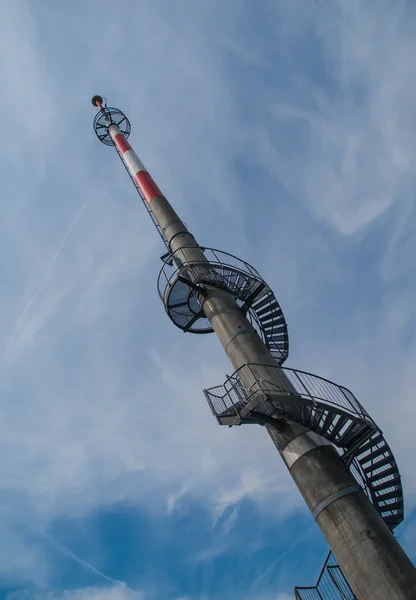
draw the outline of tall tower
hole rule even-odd
[[[333,552],[326,562],[316,586],[294,588],[298,600],[356,598],[360,600],[416,600],[416,570],[391,532],[403,519],[403,493],[397,463],[380,429],[349,390],[319,376],[282,366],[288,356],[288,333],[284,316],[273,292],[257,271],[244,261],[224,252],[200,246],[164,196],[128,142],[131,128],[128,119],[120,110],[108,107],[102,97],[94,96],[91,103],[99,109],[94,120],[94,130],[100,141],[116,149],[166,247],[158,282],[159,295],[171,320],[183,331],[198,334],[215,332],[235,371],[223,384],[204,391],[209,406],[220,424],[229,426],[256,423],[265,427]]]

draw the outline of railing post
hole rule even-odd
[[[364,410],[358,402],[356,400],[357,406],[354,406],[353,404],[344,391],[343,387],[342,386],[338,386],[338,390],[339,389],[349,405],[352,409],[354,413],[358,413],[357,412],[358,407],[360,409],[359,414],[362,415],[366,415],[365,411]]]
[[[336,589],[342,597],[342,600],[357,600],[351,589],[345,577],[342,572],[341,568],[337,565],[327,565],[327,570],[328,574]],[[343,581],[350,594],[349,598],[346,596],[339,586],[331,570],[332,569],[338,569],[343,579]]]
[[[304,384],[297,371],[293,369],[287,369],[283,368],[282,370],[286,371],[290,371],[295,374],[295,375],[297,379],[306,391],[306,395],[309,396],[312,401],[313,405],[316,406],[316,402],[314,398],[309,391],[305,384]]]

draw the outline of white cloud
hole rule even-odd
[[[408,2],[380,2],[376,11],[370,5],[357,1],[348,3],[334,2],[330,8],[308,4],[301,12],[296,2],[288,9],[296,13],[299,32],[311,36],[318,59],[308,64],[309,69],[306,73],[302,63],[293,64],[292,85],[268,105],[273,122],[269,130],[261,132],[259,142],[263,144],[265,157],[295,198],[305,202],[313,213],[343,234],[351,234],[366,228],[394,204],[402,201],[403,185],[410,172],[415,173],[416,146],[411,134],[416,124],[413,107],[416,88],[412,58],[416,50],[413,28],[408,25],[414,10]]]
[[[44,16],[22,1],[2,10],[1,41],[6,59],[2,74],[9,118],[5,120],[8,135],[18,131],[18,141],[0,151],[5,187],[0,228],[3,311],[0,316],[1,392],[1,486],[14,497],[24,497],[44,524],[57,515],[85,511],[120,498],[172,513],[190,493],[213,508],[213,521],[246,497],[281,518],[303,503],[262,428],[219,428],[206,406],[201,388],[221,383],[228,366],[214,338],[184,336],[166,319],[154,286],[163,248],[113,151],[100,145],[91,132],[92,109],[88,100],[93,93],[104,93],[132,118],[132,143],[201,242],[245,253],[287,303],[295,355],[305,366],[350,386],[381,424],[403,468],[407,491],[416,493],[411,458],[415,345],[407,340],[415,318],[414,285],[406,279],[414,272],[414,202],[402,198],[411,193],[416,155],[414,138],[415,40],[404,3],[379,2],[376,10],[363,2],[336,3],[330,8],[310,3],[300,12],[298,3],[267,6],[267,21],[275,29],[269,38],[250,36],[251,7],[229,1],[227,13],[220,2],[196,8],[182,2],[174,11],[168,2],[142,3],[140,19],[134,2],[127,2],[108,20],[109,3],[84,4],[75,12],[66,4]],[[368,258],[378,301],[375,308],[344,264],[333,263],[343,252],[346,234],[374,235],[371,226],[394,209],[379,259]],[[342,323],[333,323],[325,294],[341,289],[350,276]],[[32,553],[22,554],[20,569],[33,578]],[[301,40],[321,54],[310,64]],[[332,227],[331,242],[322,241],[321,222]],[[97,593],[130,593],[119,587]],[[354,264],[356,277],[366,265]],[[221,20],[211,18],[221,9]]]
[[[91,587],[64,591],[59,593],[51,592],[42,593],[35,596],[32,596],[33,600],[138,600],[146,598],[146,595],[118,586],[110,588],[99,588]],[[278,593],[277,595],[269,596],[252,596],[245,598],[241,600],[292,600],[293,596],[286,594]],[[7,595],[6,600],[22,600],[27,597],[26,591]],[[178,600],[198,600],[189,596],[181,596]],[[198,598],[204,598],[204,600],[209,600],[208,596],[199,596]]]
[[[168,471],[167,493],[172,500],[184,486],[188,491],[207,481],[223,504],[278,491],[276,471],[283,471],[271,447],[265,466],[257,467],[267,443],[261,431],[219,431],[204,405],[200,388],[222,381],[219,352],[203,340],[182,339],[165,318],[153,291],[156,238],[144,216],[139,224],[131,186],[110,150],[98,146],[88,131],[91,157],[82,148],[87,132],[71,137],[72,123],[80,113],[68,103],[61,143],[69,136],[74,172],[82,172],[78,182],[60,171],[63,181],[70,180],[78,198],[96,189],[96,199],[81,216],[57,262],[53,256],[77,210],[64,208],[69,217],[57,236],[54,219],[42,240],[36,237],[36,226],[19,224],[18,243],[28,249],[13,304],[8,303],[7,323],[14,307],[19,338],[14,357],[3,364],[5,393],[23,398],[24,411],[6,401],[4,408],[5,451],[21,490],[33,490],[44,504],[46,494],[59,505],[64,497],[95,502],[116,474],[146,476],[160,484]],[[384,11],[375,16],[352,5],[345,16],[334,10],[321,22],[321,12],[311,13],[317,34],[330,60],[328,68],[340,87],[336,105],[316,83],[300,81],[316,108],[302,108],[273,101],[266,106],[272,118],[270,134],[277,135],[281,123],[302,118],[310,129],[311,140],[294,155],[269,140],[269,158],[263,154],[264,130],[248,126],[239,139],[252,144],[287,184],[287,173],[303,173],[295,178],[301,196],[343,233],[363,228],[393,200],[399,177],[412,163],[412,147],[407,136],[413,86],[402,70],[396,73],[394,59],[386,63],[379,53],[387,27],[391,53],[404,60],[413,40],[401,34],[399,14],[387,22]],[[159,27],[162,43],[152,56],[138,88],[120,77],[119,98],[124,96],[137,130],[136,140],[174,196],[184,192],[183,212],[196,220],[207,214],[180,181],[198,187],[208,172],[216,173],[208,194],[212,211],[221,207],[224,225],[231,206],[222,202],[234,184],[222,162],[232,158],[237,151],[220,127],[212,128],[215,118],[222,124],[234,105],[233,92],[220,73],[221,44],[193,33],[189,40],[177,36],[176,24],[161,17]],[[31,41],[34,53],[23,42],[9,58],[8,72],[13,73],[21,64],[45,77],[51,65],[36,29],[36,17],[29,12],[22,24],[14,14],[13,36]],[[153,73],[165,63],[169,46],[175,42],[178,55],[159,76],[167,84],[183,69],[183,89],[171,94],[169,106],[159,99],[153,107],[147,102],[151,87],[160,85]],[[221,34],[241,62],[251,63],[234,26],[229,21]],[[357,112],[356,99],[346,93],[361,78],[365,83],[365,109]],[[37,87],[36,106],[48,107],[51,82]],[[121,19],[111,23],[112,38],[119,41],[123,34]],[[91,58],[90,69],[107,58],[103,47]],[[54,156],[48,176],[48,187],[54,185],[54,170],[62,159]],[[247,456],[244,452],[246,434],[255,440],[255,452]],[[15,325],[8,329],[4,346],[15,345]],[[201,367],[196,352],[214,364],[209,373]],[[188,21],[200,28],[202,17],[191,11]],[[22,94],[14,79],[8,93],[13,98]],[[186,120],[201,128],[196,135],[184,128]],[[150,22],[161,15],[147,7],[145,13]],[[385,82],[394,71],[394,94]],[[369,196],[369,189],[377,184],[376,192],[377,202]],[[99,175],[94,169],[99,161],[106,165]],[[257,50],[255,64],[260,65],[264,55]],[[185,136],[182,144],[175,143],[179,131]],[[146,46],[145,37],[137,42],[139,50]],[[379,148],[375,142],[381,130],[383,135]],[[143,90],[145,99],[137,98],[136,90]],[[34,152],[31,134],[25,140]],[[286,495],[287,478],[279,490]],[[197,65],[204,60],[204,77]],[[254,472],[257,483],[248,483]],[[292,91],[300,93],[295,80]],[[145,250],[150,239],[152,253]],[[336,23],[333,34],[329,21]],[[123,72],[132,67],[128,60]]]
[[[139,600],[143,598],[143,595],[139,593],[122,586],[113,586],[115,587],[104,588],[90,587],[79,589],[66,590],[61,592],[43,592],[31,597],[35,600]],[[6,600],[23,600],[23,598],[27,598],[27,592],[21,592],[8,595]]]
[[[2,534],[0,541],[0,557],[2,585],[11,587],[15,585],[29,584],[37,586],[42,589],[47,584],[52,574],[49,558],[44,548],[40,547],[35,539],[26,531],[21,519],[16,519],[11,516],[1,511],[0,516],[0,523]]]

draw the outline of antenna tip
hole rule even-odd
[[[92,102],[93,106],[95,106],[98,108],[100,107],[100,103],[102,106],[103,102],[103,98],[99,95],[95,95],[94,97],[93,95]]]

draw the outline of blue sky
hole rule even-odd
[[[416,17],[412,1],[210,0],[70,1],[1,1],[0,33],[2,105],[0,264],[2,288],[0,322],[0,598],[11,600],[166,600],[288,600],[294,585],[313,583],[326,553],[325,543],[264,431],[254,427],[223,429],[215,423],[201,390],[220,383],[231,370],[215,338],[181,333],[166,317],[155,287],[164,249],[115,153],[99,143],[93,134],[91,96],[99,92],[132,119],[131,144],[201,244],[231,252],[253,264],[275,291],[289,324],[291,352],[287,365],[314,372],[349,387],[383,429],[401,468],[406,497],[406,520],[396,533],[412,558],[416,559],[415,405],[416,371],[415,236]]]

